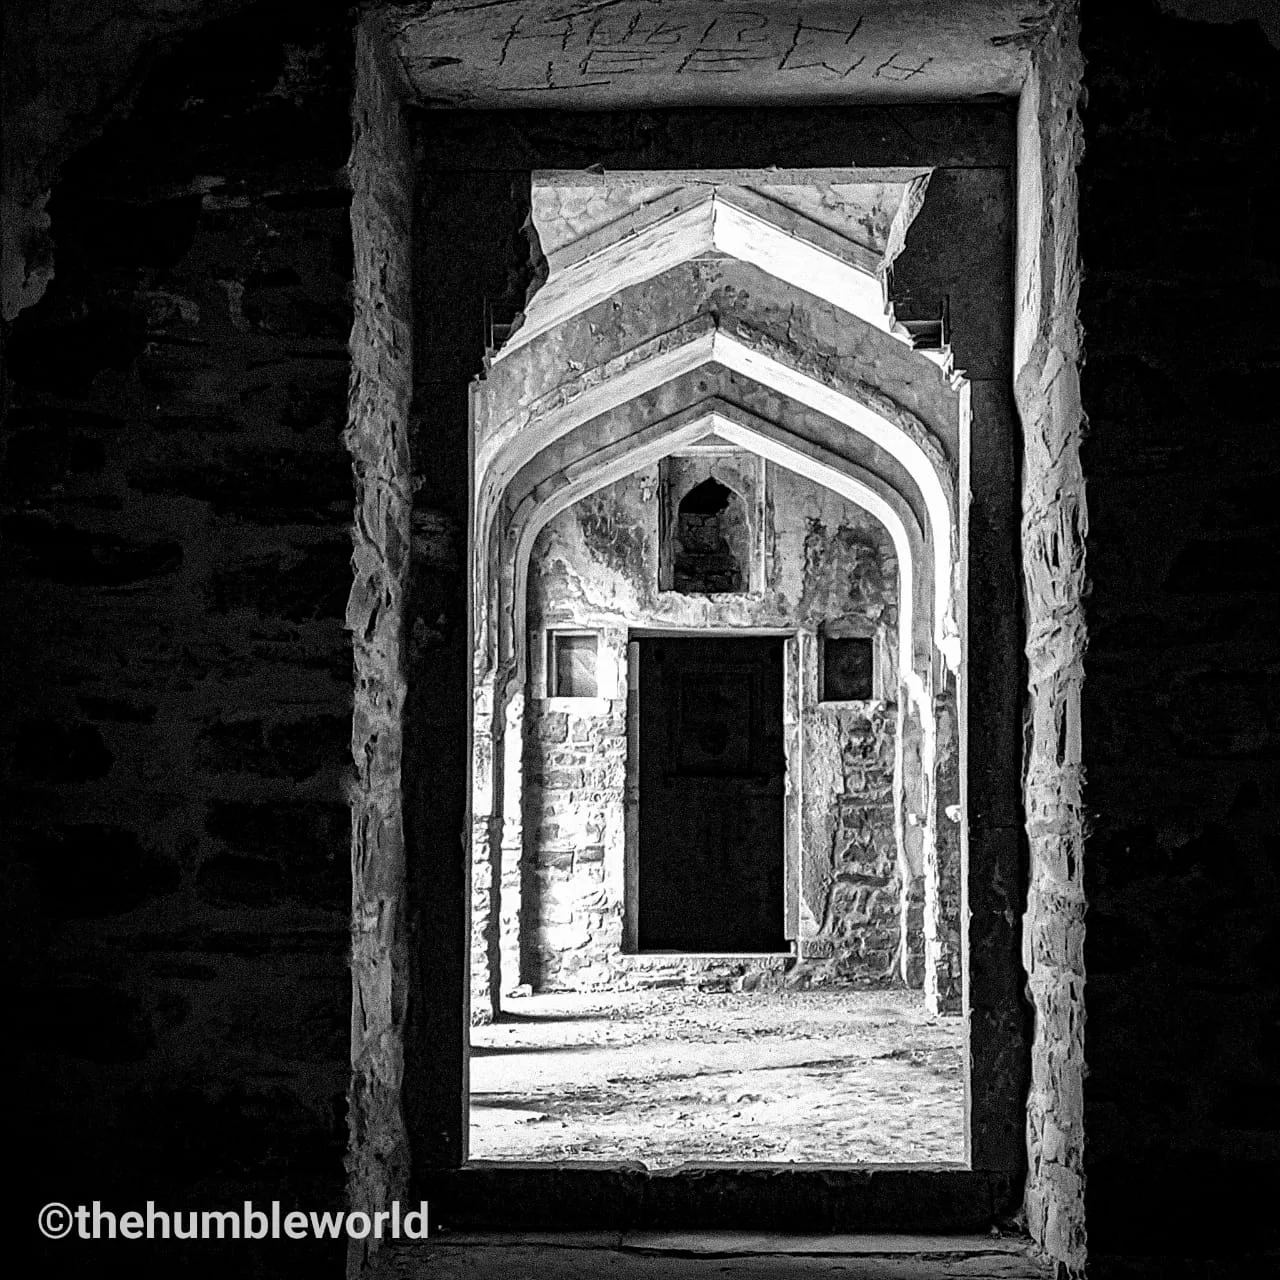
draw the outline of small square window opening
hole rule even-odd
[[[551,697],[594,698],[598,696],[597,661],[597,637],[593,634],[551,633],[549,683]]]

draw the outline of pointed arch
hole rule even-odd
[[[925,555],[925,536],[908,503],[887,483],[861,467],[752,414],[719,400],[698,406],[629,435],[563,468],[553,477],[518,497],[503,539],[504,562],[512,567],[508,599],[500,603],[500,625],[509,628],[509,639],[502,645],[513,661],[512,683],[517,687],[524,682],[527,647],[525,640],[527,587],[530,558],[538,534],[555,517],[580,500],[687,445],[713,435],[813,481],[861,506],[887,530],[898,562],[899,588],[898,662],[900,678],[917,692],[921,660],[928,661],[913,642],[918,615],[917,570]]]
[[[883,256],[754,191],[734,186],[706,186],[672,193],[550,254],[551,276],[529,301],[522,324],[494,357],[495,364],[569,319],[619,293],[696,258],[719,254],[757,267],[780,281],[826,301],[909,346],[912,340],[906,328],[896,322],[883,277]]]
[[[933,641],[952,671],[959,667],[960,645],[952,598],[955,559],[958,553],[955,484],[943,452],[924,425],[902,412],[893,420],[855,396],[850,388],[824,381],[715,328],[700,327],[680,341],[663,334],[668,341],[646,359],[603,366],[583,376],[572,389],[561,388],[506,421],[477,447],[475,482],[477,494],[476,555],[485,554],[500,503],[512,478],[541,452],[587,422],[651,392],[678,377],[715,365],[747,378],[841,424],[896,459],[918,489],[925,514],[925,535],[933,554]],[[485,384],[479,384],[477,394],[483,400]]]

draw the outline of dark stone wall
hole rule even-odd
[[[1089,646],[1083,704],[1083,749],[1093,833],[1087,847],[1086,1207],[1091,1254],[1230,1254],[1275,1238],[1274,1188],[1280,1183],[1280,930],[1277,920],[1280,782],[1280,413],[1276,391],[1280,357],[1280,57],[1253,26],[1212,26],[1165,18],[1141,2],[1112,7],[1085,3],[1083,33],[1088,96],[1081,187],[1082,318],[1088,355],[1081,382],[1091,428],[1082,455],[1088,487]]]
[[[212,24],[156,64],[131,114],[73,156],[49,200],[57,277],[8,332],[0,503],[4,696],[0,703],[9,1020],[22,1061],[9,1137],[25,1171],[20,1231],[34,1237],[34,1208],[47,1199],[221,1207],[278,1197],[291,1209],[342,1202],[349,1017],[348,941],[350,820],[342,783],[350,758],[351,650],[341,623],[350,582],[351,464],[340,438],[346,419],[351,262],[344,166],[350,142],[351,28],[342,6],[270,3]],[[283,1244],[280,1257],[245,1247],[170,1246],[163,1258],[193,1274],[282,1274],[283,1263],[340,1267],[341,1249]],[[49,1245],[48,1266],[75,1259],[74,1245]],[[130,1266],[145,1267],[149,1248],[130,1244]]]
[[[338,437],[345,415],[349,261],[341,168],[348,146],[349,21],[337,8],[284,0],[209,27],[155,68],[132,114],[69,163],[49,205],[59,272],[46,297],[7,331],[1,564],[4,698],[0,701],[10,1032],[26,1060],[14,1089],[10,1141],[29,1193],[14,1214],[26,1242],[29,1203],[160,1194],[176,1204],[234,1203],[245,1190],[309,1207],[341,1198],[347,1027],[347,820],[340,782],[346,765],[351,655],[340,621],[349,575],[350,475]],[[1280,1122],[1280,983],[1276,980],[1278,567],[1275,367],[1280,363],[1279,55],[1251,30],[1164,19],[1141,0],[1085,0],[1087,158],[1081,175],[1091,595],[1084,734],[1093,835],[1088,849],[1087,1212],[1097,1275],[1109,1254],[1221,1254],[1253,1245],[1271,1224]],[[419,642],[463,663],[455,553],[419,580]],[[517,309],[524,281],[506,279],[518,227],[454,228],[465,247],[438,266],[457,282],[483,251],[497,265],[484,289],[499,311]],[[417,530],[424,542],[449,541],[462,514],[462,457],[443,458]],[[186,1274],[285,1274],[243,1247],[222,1255],[204,1246],[184,1260]],[[421,384],[440,412],[464,415],[445,352]],[[441,701],[442,754],[462,731]],[[94,37],[82,63],[69,54],[48,63],[85,76]],[[447,813],[439,843],[456,840],[458,814]],[[133,1245],[128,1264],[142,1270],[149,1250]],[[433,219],[451,199],[441,179]]]

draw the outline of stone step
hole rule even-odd
[[[845,1280],[1047,1280],[1051,1269],[1030,1255],[1027,1241],[1018,1237],[809,1235],[786,1236],[763,1233],[526,1233],[503,1235],[444,1235],[429,1242],[387,1244],[360,1280],[600,1280],[767,1280],[817,1275]]]

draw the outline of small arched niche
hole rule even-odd
[[[755,572],[761,524],[754,511],[760,497],[757,459],[670,458],[662,465],[663,513],[660,589],[687,595],[747,594],[760,588]]]
[[[678,506],[673,553],[673,590],[685,594],[742,593],[746,588],[745,560],[747,527],[743,499],[712,476],[691,489]]]

